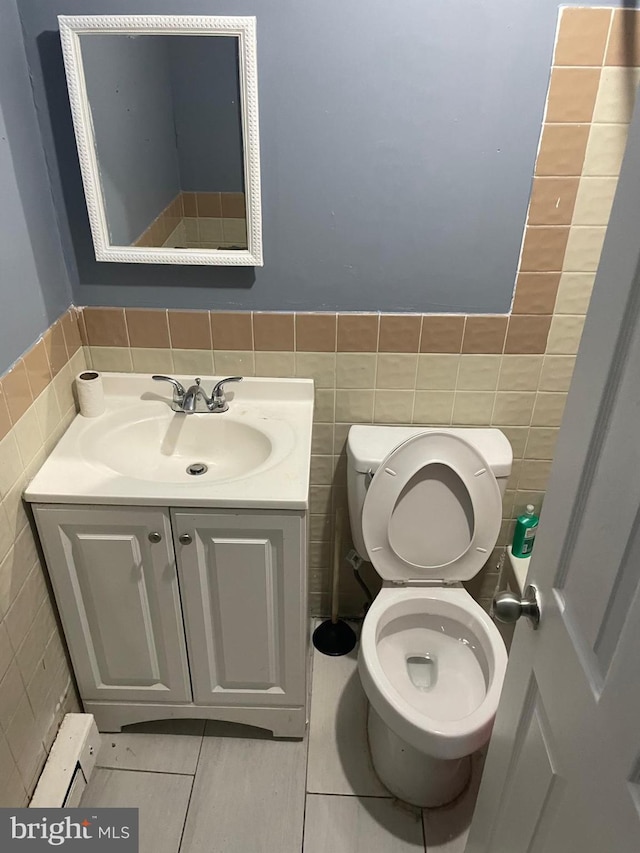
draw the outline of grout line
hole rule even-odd
[[[307,785],[309,758],[309,738],[311,717],[311,713],[309,710],[309,723],[307,727],[305,767],[304,800],[301,833],[301,848],[300,846],[301,853],[303,853],[304,849],[306,826],[307,802],[308,796]],[[313,653],[310,658],[313,659]]]
[[[309,680],[307,691],[308,709],[308,719],[305,736],[306,747],[305,758],[304,791],[304,801],[302,821],[301,848],[300,846],[301,853],[304,853],[304,849],[306,825],[307,799],[308,795],[309,754],[310,746],[311,720],[311,709],[313,698],[313,674],[315,658],[315,652],[312,640],[313,633],[315,629],[317,620],[312,616],[309,620],[309,637],[308,668],[307,672]]]
[[[306,821],[307,801],[308,795],[305,790],[304,801],[302,821],[302,828],[300,849],[300,853],[304,853],[305,839],[306,825]]]
[[[411,391],[412,393],[411,410],[409,414],[409,424],[413,425],[414,418],[416,395],[418,376],[420,365],[420,350],[422,338],[422,328],[424,317],[422,317],[420,325],[420,333],[418,343],[418,352],[416,356],[416,364]]]
[[[393,801],[397,799],[390,794],[388,795],[364,795],[353,792],[349,793],[344,793],[307,791],[305,795],[310,796],[337,797],[346,798],[369,799]]]
[[[191,801],[195,785],[195,780],[199,765],[204,739],[204,735],[206,728],[206,722],[205,720],[202,730],[200,747],[199,748],[194,773],[192,777],[192,783],[187,804],[181,833],[178,845],[177,853],[180,853],[191,806]]]
[[[601,69],[604,69],[606,67],[611,67],[606,65],[606,61],[608,52],[615,14],[615,9],[612,9],[611,12],[608,30],[603,53],[601,65]]]
[[[175,771],[154,770],[141,768],[115,767],[95,763],[97,768],[119,772],[149,773],[156,775],[166,775],[186,777],[195,778],[195,770],[193,774],[189,773],[179,773]]]
[[[192,778],[192,782],[186,806],[183,823],[177,848],[177,853],[180,853],[183,841],[185,831],[189,816],[191,801],[195,784],[195,774]]]
[[[603,68],[603,64],[581,65],[558,65],[553,62],[550,67],[552,71],[556,69],[560,69],[562,70],[566,69],[577,70],[600,70]]]
[[[131,349],[131,341],[129,332],[126,312],[126,308],[122,308],[122,321],[123,321],[126,335],[127,344],[127,348]]]

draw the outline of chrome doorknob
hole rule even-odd
[[[528,585],[525,590],[523,599],[509,591],[499,593],[494,597],[492,605],[492,615],[499,621],[506,623],[515,623],[522,615],[529,620],[535,630],[538,626],[540,621],[540,611],[538,591],[534,585]]]
[[[184,545],[187,545],[192,543],[192,537],[188,533],[184,533],[178,536],[178,538],[180,543]]]
[[[162,539],[162,535],[158,532],[151,532],[148,534],[148,538],[151,543],[159,543]]]

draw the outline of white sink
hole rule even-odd
[[[229,410],[223,413],[198,412],[188,415],[171,410],[170,388],[160,387],[145,374],[103,374],[107,411],[97,419],[77,416],[24,494],[32,502],[120,503],[196,506],[238,506],[296,508],[307,507],[313,404],[313,384],[311,380],[249,378],[227,390]],[[216,380],[203,377],[203,387],[210,389]],[[187,387],[194,377],[176,377]]]
[[[278,438],[267,422],[261,429],[235,418],[230,413],[185,415],[173,412],[165,403],[151,401],[107,414],[91,423],[83,434],[80,445],[84,459],[91,464],[97,460],[116,472],[131,478],[170,483],[189,482],[195,476],[218,482],[247,476],[275,462],[291,449],[294,438],[293,433],[285,427],[282,446],[278,449]],[[187,469],[190,465],[198,473],[190,474]]]

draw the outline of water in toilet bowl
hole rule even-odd
[[[488,680],[488,669],[481,646],[469,630],[457,621],[437,616],[430,617],[423,614],[419,620],[408,615],[394,619],[385,626],[378,639],[378,658],[387,679],[400,696],[422,714],[434,720],[459,720],[474,712],[485,698]]]
[[[437,660],[435,656],[427,652],[428,653],[407,656],[406,661],[407,670],[410,680],[416,689],[424,691],[435,689],[438,675],[437,664]]]

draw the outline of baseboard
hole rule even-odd
[[[30,804],[30,808],[77,807],[95,765],[100,745],[100,737],[92,714],[71,713],[65,715],[42,772]]]

